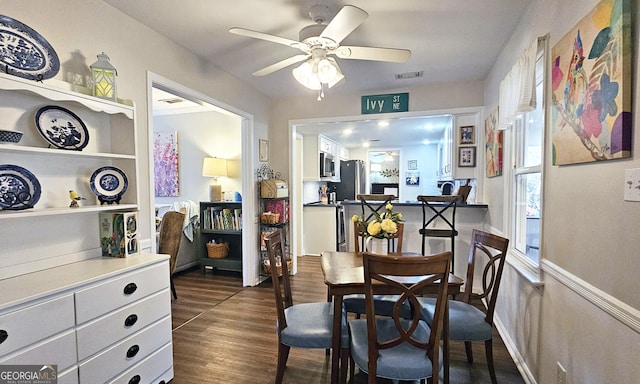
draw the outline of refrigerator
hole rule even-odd
[[[328,188],[330,192],[336,192],[336,201],[355,200],[358,194],[365,194],[366,177],[364,160],[349,160],[347,161],[340,161],[340,182],[332,182],[328,183]]]

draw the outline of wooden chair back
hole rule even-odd
[[[389,238],[388,247],[389,245],[388,254],[402,254],[404,223],[397,223],[397,231],[393,237]],[[359,253],[365,250],[366,231],[359,222],[354,222],[354,236],[355,252]]]
[[[505,238],[489,233],[474,229],[472,233],[464,292],[462,294],[460,300],[469,304],[472,299],[486,299],[487,303],[487,314],[485,319],[490,325],[492,322],[504,265],[504,261],[508,250],[509,240]],[[482,266],[482,290],[478,293],[473,293],[473,288],[476,266]]]
[[[430,256],[403,257],[396,255],[377,255],[364,252],[363,257],[365,284],[365,300],[368,341],[368,354],[369,375],[375,378],[377,370],[377,362],[380,350],[391,348],[403,343],[408,343],[421,350],[431,359],[435,378],[439,367],[439,351],[445,313],[448,284],[440,282],[448,282],[451,253],[447,252]],[[379,341],[377,335],[374,296],[381,285],[386,285],[385,291],[396,290],[398,295],[392,314],[398,337],[394,339]],[[423,292],[426,286],[437,285],[436,305],[428,341],[421,340],[415,337],[414,332],[418,329],[421,318],[421,308],[418,298]],[[407,302],[411,306],[413,315],[410,320],[402,316],[402,308]],[[409,285],[403,278],[413,277]]]
[[[395,195],[377,194],[360,194],[356,196],[361,203],[362,216],[365,222],[368,222],[374,218],[375,212],[379,215],[384,212],[387,204],[396,199]],[[395,253],[400,254],[402,251],[403,227],[404,229],[403,223],[398,223],[398,231],[393,237],[389,239],[388,246],[388,253]],[[362,228],[358,223],[355,223],[354,229],[355,243],[355,252],[359,252],[364,251],[366,236],[366,228]]]
[[[290,281],[289,272],[287,262],[288,257],[285,250],[282,232],[279,228],[265,237],[265,244],[270,265],[270,272],[275,295],[276,307],[278,318],[278,333],[287,327],[287,324],[284,312],[285,309],[293,305]],[[278,266],[281,266],[281,277],[278,270]]]
[[[178,252],[182,237],[182,233],[184,225],[185,214],[177,211],[168,211],[163,216],[160,224],[158,242],[158,253],[170,255],[170,274],[174,273],[176,268]]]

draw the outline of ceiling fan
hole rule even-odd
[[[411,57],[411,50],[401,49],[359,46],[343,46],[339,44],[369,16],[366,11],[351,5],[345,5],[328,24],[325,24],[329,11],[329,7],[325,5],[312,5],[309,13],[315,24],[304,27],[299,33],[299,41],[289,39],[269,34],[236,27],[228,29],[230,33],[264,40],[284,45],[301,50],[303,54],[296,55],[261,69],[253,73],[254,76],[263,76],[297,63],[304,61],[304,63],[293,70],[293,74],[297,81],[308,88],[320,91],[318,101],[322,99],[324,86],[331,88],[345,78],[332,54],[341,59],[352,59],[404,63]]]

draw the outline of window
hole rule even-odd
[[[539,51],[536,61],[535,73],[536,83],[536,109],[521,115],[515,121],[512,127],[513,166],[511,170],[510,180],[513,203],[512,216],[512,230],[511,237],[513,250],[522,256],[533,267],[537,269],[539,264],[540,232],[540,221],[542,204],[541,193],[543,147],[544,117],[544,86],[545,70],[544,66],[545,56],[543,51]]]

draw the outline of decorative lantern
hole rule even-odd
[[[97,56],[98,60],[90,66],[92,75],[93,85],[93,95],[102,98],[116,101],[116,87],[115,78],[117,75],[117,70],[113,67],[109,61],[109,57],[103,52]]]

